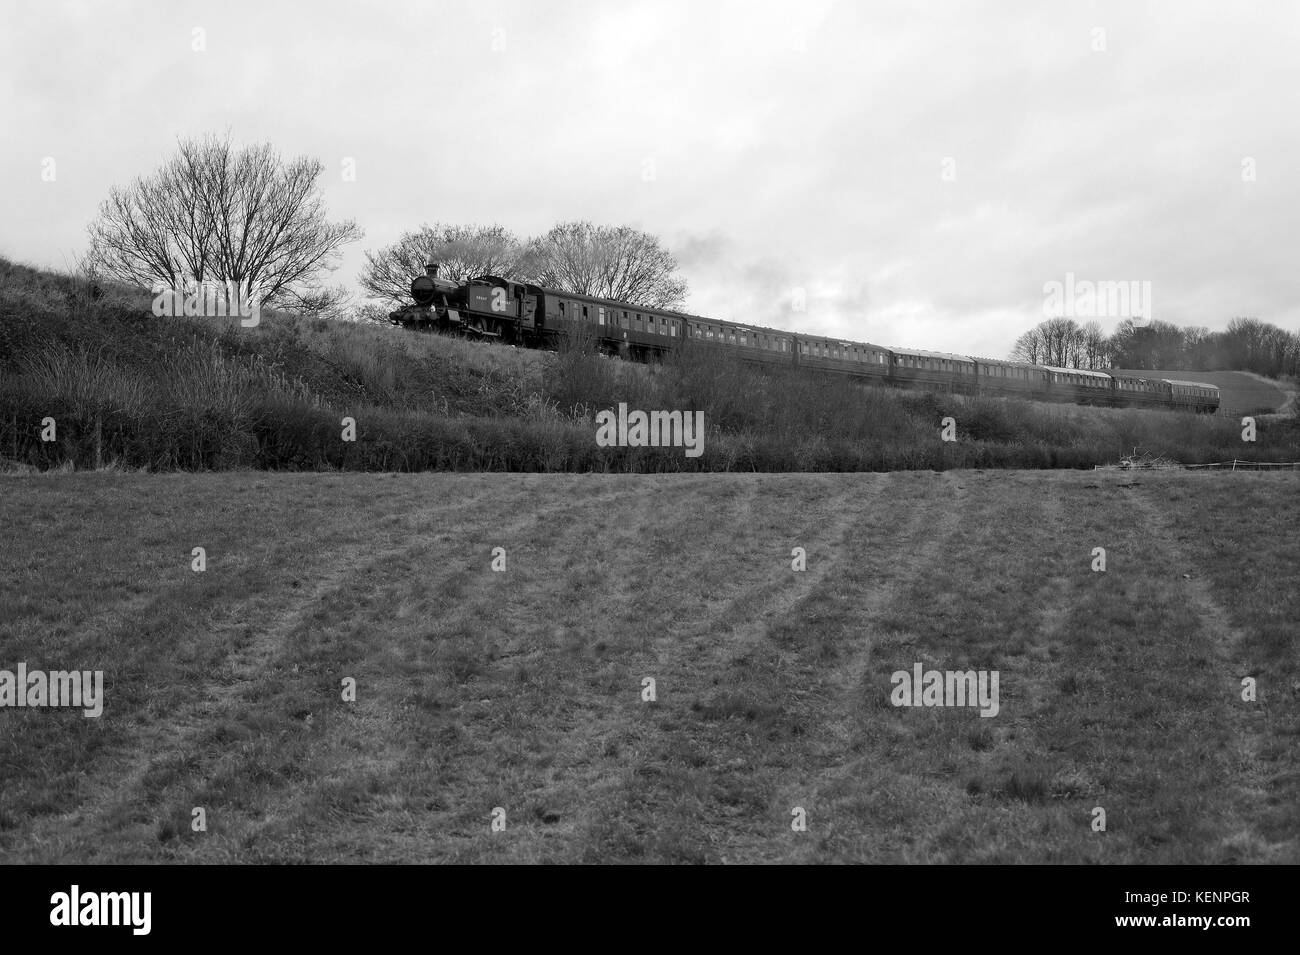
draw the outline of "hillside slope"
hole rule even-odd
[[[984,467],[1083,467],[1114,462],[1135,448],[1191,464],[1230,459],[1300,461],[1300,425],[1292,418],[1262,421],[1257,442],[1244,444],[1234,421],[1172,412],[1081,408],[900,391],[787,369],[758,370],[686,348],[661,366],[639,366],[574,349],[554,354],[414,333],[391,326],[266,313],[256,328],[242,328],[237,319],[155,318],[146,295],[119,288],[93,290],[83,281],[0,261],[0,456],[12,467],[121,467],[155,469],[634,471],[844,471]],[[702,456],[686,457],[682,448],[599,447],[594,415],[625,402],[631,409],[701,412],[707,436]],[[957,442],[940,440],[941,421],[950,415],[957,423]]]

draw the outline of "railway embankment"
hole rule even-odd
[[[1226,460],[1300,461],[1300,424],[1294,414],[1260,417],[1250,434],[1238,418],[1159,411],[1093,408],[888,389],[786,369],[757,369],[723,357],[683,353],[652,367],[601,357],[579,344],[556,354],[414,333],[385,324],[264,312],[253,328],[234,318],[159,317],[152,313],[148,294],[0,261],[0,462],[9,470],[112,467],[157,470],[559,471],[582,472],[947,470],[957,468],[1086,468],[1115,461],[1136,449],[1187,464]],[[655,446],[652,438],[598,441],[600,415],[619,407],[703,415],[703,451],[687,456],[680,446]]]

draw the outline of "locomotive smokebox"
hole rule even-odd
[[[458,282],[439,277],[440,263],[432,261],[426,264],[426,274],[413,279],[410,287],[413,300],[420,306],[427,306],[435,302],[439,295],[443,295],[455,297],[457,293]]]
[[[433,303],[437,291],[436,279],[431,275],[418,276],[412,281],[410,289],[413,300],[422,307]]]

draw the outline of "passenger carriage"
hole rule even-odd
[[[797,362],[800,366],[884,382],[889,379],[891,362],[889,350],[880,346],[818,336],[798,335]]]
[[[1171,389],[1171,401],[1176,408],[1198,412],[1216,412],[1220,403],[1219,389],[1217,386],[1200,382],[1166,379]]]
[[[983,395],[1004,396],[1041,397],[1046,388],[1046,373],[1043,367],[1027,363],[981,358],[974,358],[977,393]]]
[[[970,357],[947,353],[895,348],[891,350],[892,357],[891,382],[903,386],[921,386],[964,393],[975,393],[977,385],[976,363]]]
[[[1109,405],[1114,404],[1114,379],[1109,374],[1092,370],[1043,365],[1045,386],[1044,395],[1051,400],[1065,401],[1082,404]]]

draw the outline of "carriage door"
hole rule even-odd
[[[535,318],[537,299],[535,295],[525,294],[523,290],[519,288],[518,292],[520,296],[519,310],[521,327],[530,331],[535,330]]]

